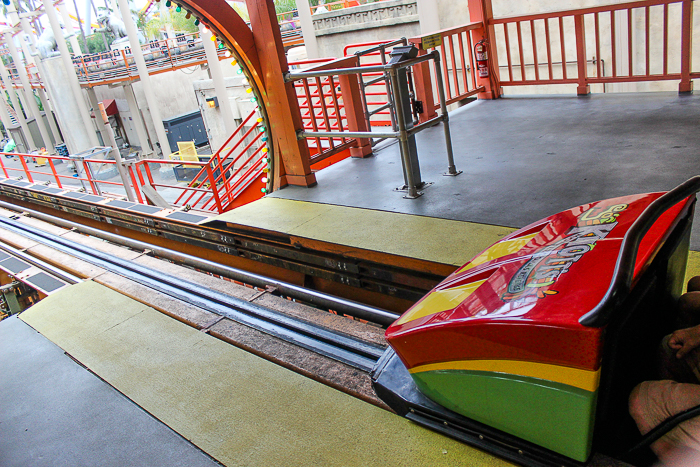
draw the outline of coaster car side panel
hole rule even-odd
[[[657,206],[660,197],[668,205],[668,194],[652,193],[594,202],[556,214],[513,233],[486,250],[450,276],[408,311],[387,330],[387,339],[423,395],[446,409],[581,462],[587,459],[591,451],[604,347],[604,325],[584,325],[580,321],[610,296],[610,285],[619,274],[619,258],[629,232],[638,228],[640,219],[648,224],[634,246],[636,255],[628,264],[630,289],[640,279],[680,221],[690,216],[695,196],[686,194],[648,220],[644,212]]]

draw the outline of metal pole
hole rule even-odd
[[[20,17],[20,24],[24,33],[23,48],[23,53],[28,60],[32,60],[38,70],[40,79],[42,83],[46,76],[42,61],[34,58],[37,55],[36,50],[35,37],[33,33],[29,22],[26,17]],[[53,112],[52,105],[55,100],[49,95],[48,88],[44,87],[39,90],[39,96],[47,116],[50,129],[57,144],[63,142],[61,134],[56,124]]]
[[[42,0],[45,12],[48,18],[56,40],[58,45],[74,98],[79,109],[83,126],[87,129],[94,128],[83,96],[81,90],[74,64],[72,62],[68,48],[54,8],[52,0]],[[91,146],[98,146],[99,144],[95,132],[91,130],[87,132]]]
[[[296,4],[304,41],[304,45],[306,48],[307,54],[307,58],[318,58],[319,56],[317,40],[313,25],[313,21],[308,0],[296,0]]]
[[[463,171],[457,171],[455,165],[453,156],[453,152],[449,122],[449,117],[445,100],[445,96],[440,65],[440,57],[439,52],[435,51],[429,55],[434,55],[437,84],[443,121],[443,126],[445,137],[446,146],[448,161],[448,172],[443,175],[449,176],[455,176],[461,174]]]
[[[299,286],[223,265],[179,252],[96,229],[23,207],[0,201],[0,206],[11,210],[28,213],[33,217],[61,226],[79,231],[95,237],[103,239],[139,250],[151,250],[155,256],[170,260],[216,274],[221,275],[258,287],[274,287],[282,294],[298,299],[311,304],[387,326],[395,321],[400,315],[391,312],[305,288]]]
[[[128,83],[123,86],[124,92],[129,109],[131,113],[137,135],[141,144],[142,156],[148,156],[154,153],[149,141],[147,131],[144,121],[137,103],[132,84]]]
[[[35,99],[34,94],[29,79],[25,65],[20,59],[18,51],[14,43],[14,39],[11,33],[4,33],[5,41],[9,49],[10,54],[18,72],[29,110],[34,117],[42,138],[45,147],[51,155],[56,153],[53,147],[49,133],[45,125]]]
[[[59,12],[61,13],[66,31],[70,35],[69,40],[73,49],[73,53],[77,55],[82,55],[82,51],[71,20],[68,10],[67,6],[64,2],[58,5]],[[82,31],[82,26],[79,22],[81,33],[85,42],[85,47],[87,48],[87,44],[86,39]],[[76,14],[79,20],[79,17],[78,11],[76,7]],[[87,49],[85,52],[89,52]]]
[[[17,94],[14,89],[8,71],[1,59],[0,61],[0,73],[5,89],[8,93],[13,107],[15,111],[16,118],[21,128],[27,144],[29,147],[25,149],[29,150],[27,151],[35,150],[36,146],[28,127],[20,106]]]
[[[150,81],[150,76],[141,49],[135,24],[131,16],[127,0],[117,0],[127,32],[131,49],[147,101],[156,131],[158,141],[160,145],[164,160],[170,155],[170,145],[165,131],[160,112],[155,97],[155,93]],[[46,2],[50,0],[42,0]]]
[[[100,129],[104,139],[105,134],[113,150],[112,151],[116,164],[117,169],[123,184],[128,201],[136,202],[132,191],[129,184],[129,179],[124,166],[119,149],[115,140],[114,132],[111,126],[103,118],[103,114],[104,106],[98,102],[93,88],[88,88],[88,96],[91,103],[97,124]]]
[[[398,81],[397,70],[394,66],[388,69],[393,93],[395,97],[394,101],[396,108],[396,112],[399,136],[400,149],[401,155],[405,168],[405,172],[408,192],[405,198],[415,199],[423,194],[416,189],[411,162],[409,155],[408,136],[406,130],[405,122],[403,116],[403,106],[401,100],[401,95],[400,86]]]
[[[7,138],[11,137],[9,129],[12,125],[11,118],[7,107],[7,103],[3,96],[0,100],[0,119],[3,124]]]
[[[317,137],[341,137],[364,138],[380,137],[383,138],[399,138],[399,132],[362,132],[340,131],[304,131],[299,133],[300,138]]]
[[[387,98],[389,107],[389,111],[392,128],[395,132],[397,129],[397,124],[395,114],[395,108],[394,101],[395,101],[391,87],[389,84],[389,79],[386,70],[383,73],[384,80],[387,93]],[[381,45],[379,51],[380,49],[381,59],[382,65],[386,65],[386,58],[385,49],[383,45]]]
[[[203,24],[199,24],[199,29],[213,83],[218,99],[220,111],[223,118],[226,134],[230,136],[236,129],[236,125],[224,80],[223,72],[220,65],[215,42],[211,41],[212,34],[205,29]],[[214,151],[219,148],[210,148]]]
[[[75,10],[81,35],[83,39],[86,49],[89,54],[89,50],[85,33],[77,5],[76,0],[73,0]],[[65,10],[65,3],[63,3],[63,9],[59,4],[59,9],[62,9],[67,12],[64,15],[64,23],[67,29],[68,27],[68,22],[70,19],[68,16],[67,10]],[[72,28],[67,31],[72,32]],[[87,23],[86,26],[90,26]]]
[[[101,35],[106,52],[107,51],[111,50],[107,41],[106,36],[104,32],[102,32]],[[89,0],[92,10],[95,15],[96,21],[99,16],[93,1]],[[91,25],[87,23],[88,30],[91,30]],[[87,48],[87,43],[86,46]]]

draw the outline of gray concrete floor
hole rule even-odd
[[[478,101],[449,113],[456,166],[465,172],[457,177],[443,177],[447,167],[443,129],[439,126],[420,133],[417,138],[422,179],[435,184],[425,189],[422,198],[410,200],[391,190],[403,183],[399,149],[396,144],[375,152],[375,156],[367,159],[348,159],[317,173],[318,186],[313,188],[287,187],[271,195],[285,198],[406,213],[513,227],[521,227],[557,212],[592,201],[630,194],[668,190],[700,172],[700,96],[680,96],[675,93],[642,93],[636,94],[598,94],[580,98],[572,96],[508,97],[492,101]],[[693,248],[700,248],[700,223],[696,223],[693,234]]]
[[[110,386],[69,358],[62,350],[14,316],[0,321],[0,467],[73,467],[77,466],[132,467],[140,466],[149,467],[211,467],[219,465],[193,445],[144,411]]]

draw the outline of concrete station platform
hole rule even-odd
[[[700,132],[696,131],[700,115],[700,96],[671,93],[643,93],[635,94],[595,94],[587,97],[561,96],[506,97],[492,101],[477,101],[450,113],[455,164],[463,173],[455,178],[441,175],[447,170],[444,135],[440,125],[416,135],[423,181],[433,182],[419,199],[406,199],[394,189],[404,183],[397,143],[377,150],[372,158],[344,160],[315,174],[319,185],[311,188],[288,186],[261,200],[215,218],[231,225],[248,226],[262,231],[285,232],[296,237],[361,248],[459,266],[508,233],[557,212],[597,200],[644,192],[667,191],[700,172]],[[700,272],[700,223],[694,222],[691,242],[690,275]]]
[[[254,230],[264,234],[282,233],[289,235],[292,243],[300,246],[319,247],[311,242],[327,244],[325,248],[342,254],[349,249],[365,251],[352,253],[365,255],[365,259],[379,260],[377,255],[382,253],[459,267],[492,244],[512,232],[512,228],[376,210],[292,200],[274,197],[267,197],[220,215],[201,224],[215,227],[224,223],[230,228]]]
[[[219,465],[206,454],[132,402],[122,394],[70,358],[63,350],[51,342],[17,317],[11,317],[0,322],[0,432],[0,465],[7,467],[109,466],[178,467],[212,467]]]
[[[439,126],[418,133],[417,140],[422,179],[434,184],[425,189],[422,197],[410,201],[393,189],[404,184],[398,144],[374,152],[376,156],[364,159],[347,159],[316,173],[318,185],[310,189],[290,186],[273,193],[272,197],[440,218],[487,225],[519,228],[563,210],[597,200],[632,194],[668,190],[700,172],[700,94],[680,96],[676,93],[594,94],[588,97],[562,96],[506,97],[492,101],[475,101],[449,114],[456,167],[464,172],[456,177],[444,177],[447,167],[443,129]],[[696,222],[693,230],[692,249],[700,250],[700,223]]]
[[[331,388],[235,347],[173,319],[141,303],[94,282],[88,281],[67,288],[47,298],[20,315],[22,321],[31,326],[136,404],[224,465],[270,466],[274,465],[297,466],[319,465],[408,466],[419,465],[448,466],[504,466],[508,463],[416,425],[387,411]],[[99,451],[66,452],[63,457],[74,460],[63,464],[37,462],[30,465],[149,465],[141,463],[121,463],[112,459],[83,463],[78,460],[93,455],[97,461],[106,454]],[[48,415],[47,425],[58,423],[46,436],[56,435],[64,428],[50,407],[24,407],[38,418]],[[95,420],[95,425],[110,429],[132,421],[122,413],[115,413],[113,420]],[[0,332],[7,332],[22,324],[14,318],[0,323]],[[12,404],[13,397],[5,392],[3,404]],[[64,385],[80,387],[81,381],[65,381]],[[60,354],[41,364],[50,365]],[[43,450],[50,457],[52,452],[50,445]],[[6,427],[4,407],[0,417]],[[5,465],[29,465],[20,463],[1,463]],[[139,442],[157,441],[146,437]],[[63,413],[70,421],[74,414]],[[33,428],[33,418],[25,422]],[[64,436],[77,434],[63,431]],[[35,442],[42,439],[34,434]]]
[[[271,232],[283,232],[298,240],[331,243],[340,251],[346,246],[458,266],[514,229],[578,204],[633,193],[667,190],[699,172],[700,135],[696,128],[700,111],[700,97],[671,94],[595,95],[588,98],[561,97],[513,98],[471,104],[451,113],[456,164],[465,173],[457,177],[441,177],[446,167],[440,127],[419,134],[418,141],[423,179],[433,183],[418,200],[407,200],[391,189],[403,183],[397,146],[379,150],[373,158],[345,160],[318,173],[318,186],[311,189],[291,187],[218,218],[218,222]],[[388,412],[232,346],[174,320],[141,303],[90,281],[65,289],[23,313],[22,319],[143,409],[224,465],[441,465],[498,466],[506,462],[419,427]],[[695,252],[691,257],[689,275],[700,274],[700,260]],[[692,248],[700,249],[698,222],[693,229]],[[613,465],[606,460],[595,465]]]

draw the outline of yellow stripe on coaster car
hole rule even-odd
[[[461,286],[431,292],[412,308],[401,317],[395,324],[403,324],[407,322],[454,308],[462,302],[487,280],[481,280]]]
[[[500,373],[540,379],[568,385],[592,392],[598,389],[600,378],[600,369],[594,371],[541,363],[521,361],[503,360],[467,360],[463,361],[454,361],[423,365],[415,367],[408,371],[413,374],[423,372],[445,370],[456,370]]]
[[[532,234],[512,239],[499,242],[490,247],[459,270],[456,273],[460,273],[492,260],[511,254],[515,253],[527,244],[530,240],[536,236],[539,232],[537,232]]]

